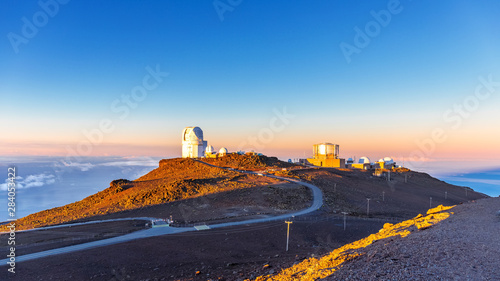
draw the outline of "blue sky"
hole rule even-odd
[[[411,157],[413,151],[421,149],[415,143],[426,139],[435,128],[444,128],[447,141],[437,143],[432,153],[425,153],[425,161],[440,159],[471,160],[486,159],[499,165],[498,130],[500,87],[495,86],[489,97],[482,100],[454,130],[449,127],[455,123],[444,119],[443,114],[455,105],[464,103],[480,83],[479,77],[500,82],[500,39],[498,35],[500,4],[496,1],[352,1],[231,1],[237,4],[224,12],[222,22],[212,1],[70,1],[66,4],[42,0],[41,3],[57,3],[57,9],[25,44],[11,44],[12,33],[23,37],[24,17],[30,22],[43,19],[44,8],[36,1],[7,1],[0,2],[0,88],[2,128],[5,133],[0,136],[0,155],[65,155],[67,146],[73,147],[86,138],[83,132],[97,129],[102,119],[112,120],[114,131],[103,134],[103,139],[88,156],[103,155],[173,157],[180,155],[180,133],[185,126],[199,125],[204,130],[206,138],[217,148],[223,146],[235,151],[242,142],[266,129],[275,112],[284,108],[294,116],[281,132],[273,132],[272,139],[260,145],[257,150],[282,157],[299,157],[310,153],[312,144],[325,141],[339,143],[344,157],[367,155],[376,159],[389,155],[399,160]],[[110,107],[142,82],[149,66],[170,73],[133,108],[125,118]],[[363,30],[375,21],[372,12],[388,11],[390,6],[398,7],[385,26],[380,25],[367,44],[347,60],[339,46],[342,42],[355,46],[356,27]],[[216,2],[230,5],[227,0]]]
[[[95,1],[59,0],[23,1],[3,0],[0,5],[0,166],[15,165],[19,170],[21,215],[78,200],[108,186],[111,180],[122,177],[133,179],[153,168],[161,158],[179,157],[181,132],[184,127],[196,125],[202,127],[206,139],[217,149],[224,146],[230,150],[251,149],[285,159],[309,156],[313,144],[321,142],[339,143],[342,158],[367,156],[374,160],[390,155],[398,162],[456,184],[467,185],[494,196],[498,195],[500,95],[500,35],[500,1],[432,1],[428,0],[374,1],[237,1]],[[149,85],[146,95],[128,105],[123,99],[145,85]],[[356,46],[357,30],[371,34],[363,46]],[[340,44],[348,44],[359,49],[346,59]],[[381,25],[373,15],[390,15]],[[227,8],[220,17],[213,3]],[[152,78],[151,71],[160,73],[159,79]],[[113,128],[104,132],[101,122]],[[466,109],[458,114],[457,106]]]

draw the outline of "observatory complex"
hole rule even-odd
[[[349,168],[361,169],[365,170],[376,169],[391,169],[397,167],[396,162],[390,157],[386,157],[374,163],[372,163],[368,157],[362,156],[364,157],[360,157],[357,163],[354,163],[354,160],[351,158],[348,159],[346,163],[346,167]]]
[[[222,147],[217,153],[213,146],[209,145],[207,141],[203,139],[203,133],[202,129],[196,126],[183,128],[182,137],[182,158],[196,158],[205,157],[214,158],[218,156],[223,156],[229,153],[226,147]]]
[[[354,163],[354,162],[351,157],[350,159],[349,157],[348,162],[350,165],[349,169],[350,168],[353,168],[367,170],[371,169],[372,167],[370,159],[367,157],[364,156],[359,158],[358,163]]]
[[[394,162],[393,158],[389,157],[384,157],[384,158],[379,160],[379,161],[375,163],[375,167],[377,168],[384,169],[391,169],[396,167],[396,162]]]
[[[306,159],[300,159],[299,163],[306,164],[310,164],[316,166],[322,167],[341,168],[350,168],[367,170],[376,169],[391,169],[397,166],[395,161],[390,157],[386,157],[377,161],[379,162],[372,163],[368,157],[360,157],[357,163],[351,158],[346,161],[342,158],[339,157],[339,145],[331,143],[321,143],[313,145],[313,157]]]
[[[379,160],[378,162],[372,163],[368,157],[360,157],[356,163],[351,157],[347,161],[344,159],[339,157],[339,144],[325,143],[313,144],[313,154],[312,158],[303,159],[299,159],[298,163],[312,165],[321,167],[340,168],[351,168],[367,170],[376,169],[390,169],[396,167],[396,164],[391,157],[386,157]],[[227,148],[223,147],[217,151],[213,146],[209,145],[207,141],[203,138],[203,130],[197,126],[185,127],[182,133],[182,158],[200,158],[204,157],[211,158],[215,158],[229,154]],[[248,155],[260,154],[253,152],[247,152]],[[241,154],[245,152],[237,152]]]

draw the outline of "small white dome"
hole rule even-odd
[[[206,152],[209,153],[215,152],[214,151],[214,150],[213,146],[209,145],[206,147]]]
[[[227,154],[228,152],[227,148],[223,147],[219,150],[219,154],[223,155],[221,154]]]
[[[385,162],[384,159],[379,159],[378,163],[379,162]]]
[[[353,163],[354,162],[352,158],[348,158],[347,161],[347,163]]]
[[[389,162],[390,163],[394,162],[392,158],[390,157],[385,157],[384,160],[385,162]]]
[[[371,163],[369,158],[368,157],[364,157],[364,156],[360,158],[358,162],[360,164],[369,164]]]

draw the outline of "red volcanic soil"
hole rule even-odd
[[[241,155],[232,153],[234,154],[229,154],[223,157],[213,158],[206,158],[202,159],[202,161],[210,164],[222,167],[227,167],[242,170],[250,170],[254,171],[266,169],[293,168],[298,168],[303,167],[296,164],[284,162],[279,160],[275,157],[271,157],[255,155]]]
[[[161,204],[183,199],[193,198],[217,193],[254,187],[271,185],[284,182],[279,180],[242,173],[209,166],[190,159],[168,159],[160,161],[160,167],[134,181],[118,180],[111,182],[110,187],[75,203],[39,212],[17,220],[17,229],[21,230],[69,222],[81,219],[99,216]],[[0,230],[6,231],[5,226],[0,226]]]

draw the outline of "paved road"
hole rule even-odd
[[[184,232],[197,231],[198,229],[194,227],[185,227],[179,228],[178,227],[166,227],[157,227],[138,231],[121,236],[81,244],[54,249],[25,255],[16,257],[16,262],[21,262],[59,254],[67,253],[94,248],[145,238]],[[266,222],[281,220],[296,216],[307,214],[319,209],[323,203],[323,196],[321,190],[317,187],[311,184],[295,179],[273,176],[275,175],[261,175],[292,182],[308,187],[313,192],[313,202],[310,207],[297,212],[285,214],[267,218],[253,219],[235,222],[222,223],[209,225],[207,229],[219,228],[232,226],[243,225]],[[5,264],[10,261],[8,259],[0,260],[0,266]],[[234,170],[236,171],[251,174],[258,174],[255,172]],[[126,218],[129,219],[153,219],[151,218]],[[125,219],[116,219],[114,220],[108,220],[106,221],[127,220]],[[88,222],[86,223],[79,223],[78,225],[88,224],[93,222]],[[214,165],[199,161],[201,163],[212,166]],[[61,226],[53,226],[56,227],[63,227]],[[101,222],[105,221],[97,221]]]
[[[103,220],[87,221],[89,222],[73,223],[56,225],[43,227],[35,228],[34,229],[22,230],[16,231],[16,233],[23,232],[29,232],[34,231],[51,229],[67,227],[71,227],[75,226],[92,224],[110,222],[122,221],[133,220],[142,220],[149,221],[156,220],[159,218],[143,217],[135,217],[133,218],[122,218]],[[9,232],[0,232],[0,234],[7,233]]]

